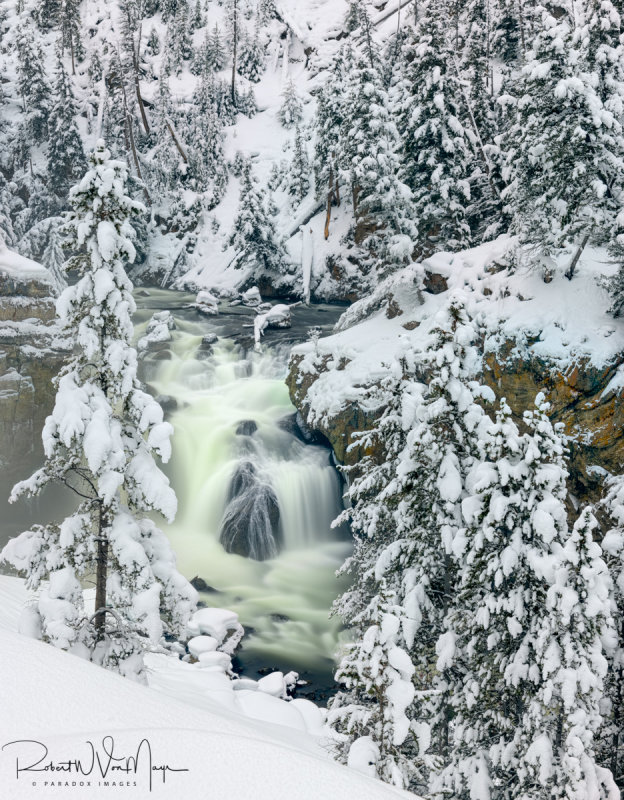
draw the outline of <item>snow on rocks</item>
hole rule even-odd
[[[199,313],[210,316],[214,316],[218,314],[219,299],[207,290],[201,290],[197,295],[195,303],[191,304],[191,307],[195,308]]]
[[[219,642],[214,637],[206,635],[201,635],[194,637],[188,641],[187,646],[190,654],[199,659],[200,655],[207,652],[211,652],[217,649]]]
[[[254,336],[256,348],[260,348],[260,342],[265,330],[269,327],[280,328],[287,328],[291,327],[291,306],[284,304],[277,304],[264,313],[257,315],[254,321]]]
[[[251,307],[255,307],[261,304],[262,300],[259,288],[256,286],[254,286],[249,289],[241,294],[241,300],[242,304]]]
[[[214,638],[220,651],[230,656],[234,653],[244,634],[244,630],[238,619],[238,615],[234,612],[225,609],[215,608],[202,608],[195,612],[187,626],[189,631],[195,638],[201,634]]]
[[[152,347],[171,341],[171,332],[175,327],[175,321],[170,311],[164,310],[153,314],[148,324],[146,334],[138,340],[137,347],[140,352]]]

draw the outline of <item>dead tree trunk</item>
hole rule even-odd
[[[237,10],[237,0],[233,0],[233,54],[231,84],[231,95],[233,104],[236,105],[236,99],[235,80],[237,57],[238,33]]]
[[[574,273],[583,251],[587,244],[589,240],[590,236],[590,231],[584,237],[580,244],[575,253],[568,269],[565,273],[565,277],[571,280],[574,274]]]
[[[106,607],[107,598],[106,595],[106,588],[108,565],[108,540],[105,534],[106,520],[102,506],[100,503],[98,518],[97,554],[96,559],[96,587],[95,608],[96,612]],[[102,612],[95,617],[96,640],[100,641],[104,638],[105,624],[105,615]]]

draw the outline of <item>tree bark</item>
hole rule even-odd
[[[581,255],[590,238],[590,231],[584,237],[576,251],[568,269],[565,274],[565,277],[571,280],[574,274],[577,265]]]
[[[232,102],[236,105],[235,79],[237,56],[238,35],[237,34],[237,0],[233,0],[233,61],[232,66],[231,89]]]
[[[172,124],[168,118],[165,121],[170,134],[174,143],[184,162],[184,163],[188,163],[188,159],[186,154],[183,148],[176,135]]]
[[[104,533],[105,523],[106,522],[104,512],[100,503],[98,522],[97,552],[96,565],[96,589],[95,608],[96,612],[106,607],[106,590],[108,559],[108,541]],[[105,614],[99,613],[95,618],[96,641],[100,641],[104,638],[105,622]]]

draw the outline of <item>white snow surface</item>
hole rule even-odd
[[[48,284],[52,287],[54,285],[52,277],[49,271],[42,265],[9,249],[0,236],[0,272],[4,273],[13,279],[29,281],[33,280]]]
[[[169,800],[173,797],[252,797],[256,800],[343,800],[380,800],[393,797],[415,798],[331,761],[323,747],[321,712],[305,699],[287,703],[260,690],[232,690],[233,683],[223,672],[201,669],[170,656],[157,654],[148,657],[149,689],[50,646],[17,633],[18,619],[29,598],[23,580],[0,575],[0,699],[0,748],[7,742],[30,739],[43,744],[17,744],[0,750],[0,785],[13,800],[27,800],[40,797],[63,798],[80,796],[80,800],[111,795],[112,782],[131,781],[123,795],[129,797]],[[46,763],[79,758],[85,764],[91,761],[89,741],[106,764],[105,748],[124,759],[135,755],[143,739],[150,742],[152,765],[188,770],[176,772],[153,770],[151,791],[147,746],[142,744],[136,773],[111,772],[103,779],[97,766],[89,777],[63,772],[23,772],[16,780],[16,757],[24,767],[32,756],[40,757],[44,744],[48,749]],[[71,781],[90,781],[91,786],[71,787]]]
[[[563,277],[567,262],[564,257],[553,269],[553,281],[545,283],[539,271],[521,266],[512,274],[499,267],[516,243],[513,238],[504,235],[495,241],[458,253],[438,253],[421,264],[410,265],[391,277],[372,295],[350,307],[338,323],[338,332],[315,343],[308,342],[293,348],[293,355],[304,357],[298,369],[303,373],[321,373],[307,392],[306,401],[310,406],[309,423],[314,425],[335,417],[349,403],[366,402],[367,388],[390,373],[404,354],[424,351],[452,296],[464,303],[468,312],[484,330],[486,354],[511,346],[508,356],[533,354],[548,363],[554,372],[572,373],[576,364],[585,359],[598,368],[608,367],[624,349],[624,325],[609,312],[610,298],[603,282],[615,269],[604,250],[586,248],[572,281]],[[449,289],[436,295],[419,291],[418,286],[423,269],[444,276]],[[624,384],[624,370],[619,369],[605,391],[619,391]],[[391,296],[403,312],[389,319],[386,311]]]

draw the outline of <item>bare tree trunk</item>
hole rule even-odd
[[[330,168],[329,183],[327,195],[326,220],[324,231],[324,236],[325,240],[329,239],[331,212],[333,193],[333,169]]]
[[[186,154],[183,148],[176,135],[175,131],[171,122],[168,118],[165,121],[168,129],[173,141],[185,164],[189,162]]]
[[[568,269],[565,274],[565,277],[571,280],[574,274],[577,265],[583,251],[589,240],[590,236],[590,231],[584,237],[576,251]]]
[[[72,71],[72,75],[76,75],[75,68],[75,55],[74,40],[73,35],[70,36],[71,46],[71,55]]]
[[[237,0],[233,0],[233,61],[232,66],[231,91],[232,102],[236,104],[235,80],[237,56],[238,35],[237,28]]]
[[[517,0],[518,4],[518,19],[520,30],[520,35],[522,54],[523,60],[526,50],[524,26],[523,4],[522,6],[523,0]]]
[[[135,91],[140,111],[142,122],[146,135],[150,135],[150,130],[143,100],[140,89],[139,70],[139,62],[138,58],[141,36],[141,27],[139,27],[137,47],[135,51],[134,42],[132,48],[133,66]]]
[[[108,562],[108,541],[104,533],[105,523],[105,516],[100,503],[98,522],[97,552],[96,569],[96,589],[95,608],[96,612],[106,607],[107,600],[106,593],[106,589]],[[105,620],[105,615],[102,612],[95,617],[96,640],[100,641],[104,638]]]

